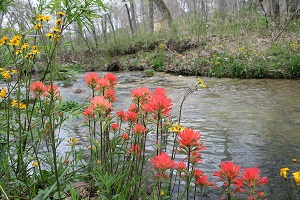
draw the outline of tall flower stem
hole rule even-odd
[[[190,163],[190,156],[191,150],[189,146],[188,148],[188,155],[187,170],[187,186],[186,184],[187,190],[187,200],[189,199],[189,194],[190,180],[191,179],[189,171]]]

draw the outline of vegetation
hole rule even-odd
[[[299,77],[299,45],[297,41],[290,41],[287,46],[276,43],[265,49],[258,49],[255,45],[232,42],[230,46],[224,45],[237,37],[234,29],[223,34],[215,30],[218,18],[212,17],[210,31],[215,31],[219,36],[207,36],[209,30],[196,23],[184,31],[176,20],[169,35],[162,30],[155,35],[147,36],[142,34],[138,37],[119,37],[117,29],[111,33],[115,39],[83,53],[83,49],[70,50],[70,43],[62,37],[68,34],[69,27],[76,22],[80,35],[85,28],[93,27],[92,19],[98,14],[94,8],[107,9],[100,0],[91,1],[59,0],[47,2],[40,0],[33,10],[33,16],[28,21],[31,28],[25,29],[20,25],[20,31],[11,26],[1,30],[4,34],[0,40],[1,62],[0,70],[2,87],[0,93],[0,142],[0,193],[2,199],[87,199],[91,198],[102,199],[188,199],[200,193],[203,199],[205,191],[214,185],[201,169],[201,152],[206,149],[201,140],[201,132],[180,125],[181,113],[176,122],[171,122],[169,115],[172,108],[172,100],[168,98],[166,89],[156,88],[153,92],[147,88],[137,88],[132,91],[132,103],[127,111],[123,110],[112,112],[116,96],[115,86],[118,81],[114,74],[108,72],[101,78],[94,71],[85,76],[86,85],[91,89],[91,98],[80,105],[73,101],[66,101],[61,98],[56,81],[69,81],[69,76],[60,72],[67,72],[71,74],[85,64],[87,70],[97,70],[107,62],[113,70],[121,66],[125,71],[127,66],[139,69],[142,62],[148,76],[153,75],[153,70],[221,77],[278,77],[282,76]],[[260,170],[256,167],[241,170],[241,166],[232,162],[221,162],[219,170],[212,175],[218,177],[222,187],[215,194],[228,199],[236,198],[265,199],[264,186],[268,181],[267,177],[261,177]],[[61,129],[65,121],[77,112],[83,115],[89,141],[86,147],[78,148],[79,139],[75,137],[67,138],[60,137]],[[180,112],[185,101],[194,91],[206,87],[200,78],[186,92],[180,106]],[[299,172],[294,172],[293,187],[295,191],[291,197],[297,199],[299,182]],[[5,0],[5,6],[1,7],[3,14],[8,10],[9,2]],[[282,169],[281,173],[287,180],[287,169]],[[67,146],[67,150],[61,153],[58,147]],[[153,147],[150,154],[145,147]],[[263,21],[260,16],[252,16],[256,19]],[[72,61],[72,65],[68,65],[67,58]],[[214,45],[208,45],[211,39]],[[129,60],[129,65],[122,65]],[[183,157],[178,163],[174,161]],[[37,71],[37,77],[32,75]],[[87,39],[82,37],[88,45]]]

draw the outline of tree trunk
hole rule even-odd
[[[226,0],[219,0],[218,3],[218,8],[220,15],[221,18],[224,22],[226,15],[227,9],[227,5]]]
[[[108,15],[108,18],[113,32],[114,42],[117,43],[116,38],[115,29],[111,19],[111,14],[110,13],[106,14]]]
[[[130,6],[131,16],[133,31],[135,35],[137,31],[137,24],[136,19],[135,6],[133,2],[133,0],[129,0]]]
[[[272,6],[274,21],[276,26],[279,26],[280,24],[280,9],[279,0],[272,0]]]
[[[154,4],[153,0],[149,0],[149,23],[150,33],[153,33],[154,31],[154,22],[153,18],[154,12]]]
[[[108,41],[107,40],[107,17],[105,14],[101,20],[101,23],[103,36],[103,40],[106,45]]]
[[[169,10],[165,4],[163,0],[153,0],[157,7],[164,19],[165,20],[167,21],[169,28],[171,27],[172,23],[172,18]]]
[[[131,13],[130,15],[130,10],[127,4],[125,2],[125,7],[127,12],[128,20],[130,27],[130,29],[133,36],[135,33],[132,22]]]
[[[290,15],[294,14],[297,10],[298,6],[300,6],[300,4],[299,0],[290,0]],[[300,19],[300,13],[299,10],[297,14],[296,12],[295,19]]]

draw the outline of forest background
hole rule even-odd
[[[126,1],[120,0],[107,0],[102,2],[107,8],[92,6],[93,14],[81,19],[76,20],[70,25],[61,39],[58,54],[60,64],[57,68],[58,75],[57,79],[66,81],[69,75],[65,72],[78,71],[85,71],[106,70],[110,71],[127,70],[144,70],[149,76],[155,71],[164,71],[170,73],[186,75],[197,75],[221,77],[260,78],[299,78],[300,74],[299,37],[300,15],[299,8],[300,4],[298,0],[130,0]],[[32,18],[35,14],[33,7],[51,2],[44,0],[35,1],[31,0],[2,0],[0,22],[0,34],[4,35],[12,29],[21,31],[32,29]],[[84,5],[92,0],[73,0],[69,3]],[[44,69],[37,66],[34,72],[39,72]]]

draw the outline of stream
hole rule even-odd
[[[203,77],[203,82],[207,85],[207,89],[200,89],[194,92],[184,103],[181,121],[181,125],[200,131],[202,135],[201,139],[206,147],[203,153],[203,162],[199,166],[215,184],[216,178],[211,176],[213,172],[218,170],[221,161],[233,161],[244,168],[257,166],[261,171],[261,176],[268,176],[269,182],[266,187],[268,200],[283,199],[284,180],[279,174],[280,169],[284,167],[292,168],[292,158],[296,158],[300,161],[300,80],[270,79],[232,79]],[[115,73],[120,83],[116,86],[117,98],[114,110],[117,111],[121,109],[127,110],[131,101],[131,90],[135,88],[145,86],[152,90],[157,87],[162,87],[166,89],[173,103],[172,118],[175,120],[179,113],[179,106],[184,95],[188,88],[196,83],[197,77],[188,77],[161,73],[157,73],[152,77],[144,77],[142,72],[123,72]],[[77,101],[81,103],[91,95],[91,91],[85,84],[84,78],[85,74],[80,74],[72,87],[60,87],[61,94],[64,99]],[[82,132],[83,118],[73,120],[73,129],[78,130],[74,132],[69,129],[62,129],[61,136],[66,138],[75,137],[80,138],[84,141],[88,141],[86,131]],[[300,170],[298,163],[296,170]],[[83,141],[80,146],[85,146]]]

